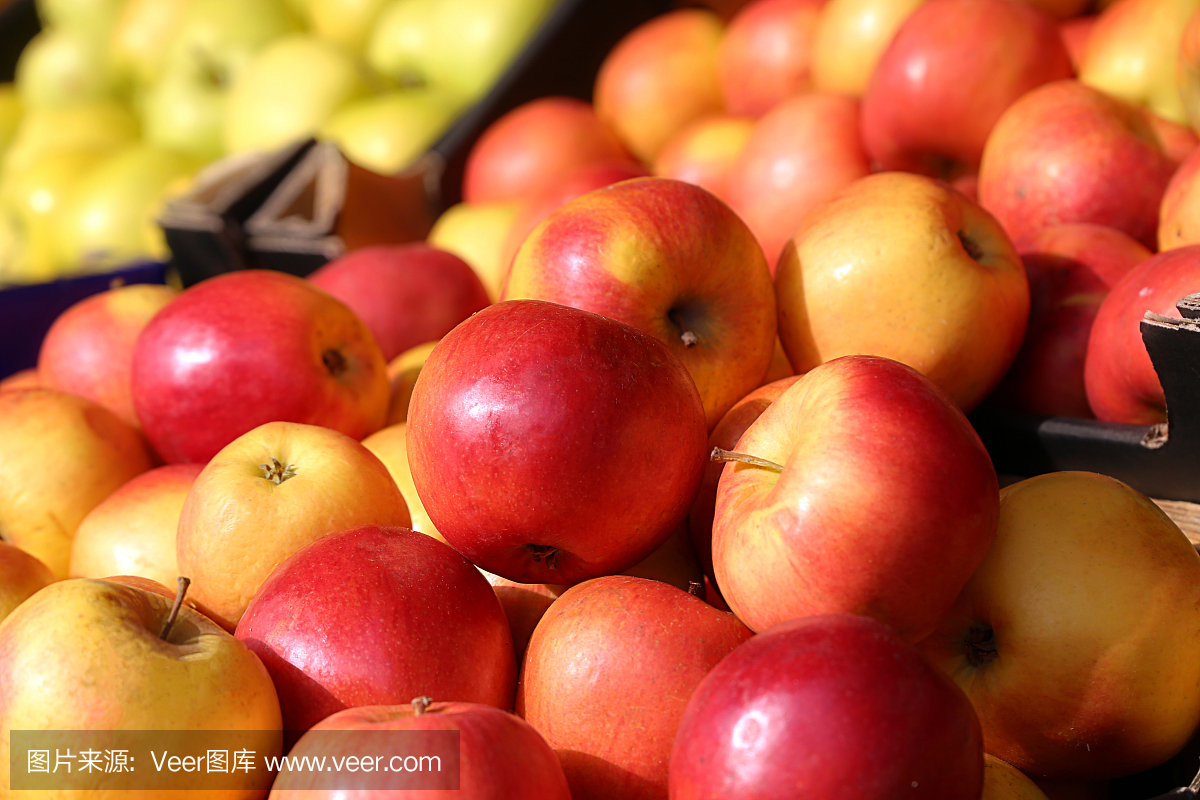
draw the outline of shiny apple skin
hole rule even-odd
[[[518,689],[517,710],[559,754],[574,800],[620,797],[624,800],[651,800],[666,796],[671,746],[688,697],[708,672],[753,633],[734,616],[711,607],[700,598],[657,581],[626,576],[605,576],[571,587],[547,610],[530,641]]]
[[[416,489],[432,522],[449,544],[485,570],[520,583],[570,583],[627,569],[659,546],[684,519],[699,486],[707,457],[707,429],[698,391],[684,367],[659,340],[622,323],[589,312],[544,301],[522,300],[499,302],[473,316],[441,340],[430,355],[414,387],[407,425],[409,463]]]
[[[210,278],[183,292],[149,322],[135,344],[131,375],[134,407],[148,438],[166,462],[206,462],[230,441],[268,421],[287,421],[326,426],[359,440],[381,427],[386,417],[389,393],[385,359],[367,327],[347,306],[300,278],[268,270],[245,270]]]
[[[706,676],[688,702],[671,755],[670,800],[696,800],[721,797],[743,800],[788,800],[792,798],[878,800],[901,797],[978,800],[982,791],[984,764],[980,723],[965,694],[891,629],[877,621],[855,615],[829,614],[788,621],[761,633],[735,650]]]
[[[359,755],[378,745],[377,731],[459,731],[460,767],[458,790],[373,790],[323,791],[278,789],[271,791],[270,800],[433,800],[452,797],[458,800],[572,800],[562,768],[555,753],[533,727],[515,715],[483,704],[456,702],[434,702],[418,716],[412,704],[362,706],[337,712],[315,725],[313,731],[370,731],[359,741],[352,735],[338,738],[339,750],[335,752],[320,748],[330,741],[314,736],[302,737],[289,754],[295,757]]]
[[[513,703],[517,669],[507,620],[497,597],[482,574],[462,556],[433,538],[407,529],[368,525],[333,533],[296,552],[276,568],[260,588],[238,624],[234,634],[262,659],[278,689],[285,730],[297,735],[334,712],[354,706],[401,703],[422,695],[449,697],[510,709]]]
[[[438,339],[467,317],[490,304],[487,291],[473,269],[461,258],[449,252],[420,242],[403,244],[367,246],[353,250],[319,268],[307,277],[310,282],[342,301],[363,320],[374,335],[387,362],[412,347]]]

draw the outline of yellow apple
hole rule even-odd
[[[113,100],[101,100],[96,102],[26,110],[17,126],[10,144],[4,155],[3,168],[5,172],[28,168],[46,152],[70,149],[90,149],[112,151],[136,141],[140,135],[140,126],[132,111],[125,105]]]
[[[23,602],[39,590],[55,581],[55,577],[44,563],[28,553],[13,545],[0,541],[0,622],[4,619]]]
[[[203,466],[196,464],[175,464],[155,468],[134,478],[119,488],[93,509],[80,523],[73,543],[69,571],[71,577],[101,578],[113,576],[138,576],[148,578],[166,586],[173,586],[179,573],[176,555],[176,532],[185,497]]]
[[[1180,90],[1178,64],[1183,31],[1189,19],[1200,5],[1200,0],[1124,0],[1110,6],[1101,13],[1089,35],[1079,72],[1081,82],[1114,96],[1136,104],[1146,106],[1159,115],[1175,122],[1187,124],[1188,120]]]
[[[76,579],[51,584],[26,601],[0,624],[0,782],[6,797],[27,796],[24,792],[9,793],[12,731],[54,730],[99,731],[246,731],[247,747],[259,756],[278,755],[282,722],[277,694],[263,663],[248,648],[199,612],[184,605],[164,636],[164,627],[174,601],[159,594],[111,581]],[[153,793],[154,798],[251,800],[265,796],[262,789],[244,788],[199,792],[183,789]],[[148,751],[135,754],[132,777],[153,769]],[[262,775],[251,772],[235,785],[261,785]],[[93,791],[86,796],[128,796],[123,792]],[[97,771],[96,778],[111,785],[113,776]],[[45,792],[51,796],[75,796],[75,792]],[[146,749],[163,741],[146,738]]]
[[[386,426],[406,421],[408,408],[415,382],[425,362],[438,342],[434,341],[418,345],[402,352],[388,363],[387,373],[391,389],[391,395]]]
[[[986,750],[1038,781],[1092,781],[1132,774],[1162,763],[1183,747],[1200,723],[1200,556],[1183,532],[1150,499],[1113,478],[1088,472],[1053,472],[1022,481],[1001,490],[999,526],[992,547],[935,632],[917,645],[967,692],[980,718]]]
[[[480,277],[493,303],[499,299],[509,265],[502,259],[506,240],[521,204],[513,202],[481,203],[459,202],[443,212],[435,222],[427,238],[429,244],[451,252],[464,259]]]
[[[72,29],[52,28],[39,32],[22,50],[17,62],[14,81],[18,93],[25,107],[30,108],[85,103],[115,96],[115,86],[106,43],[84,32]]]
[[[364,445],[332,429],[299,423],[274,422],[259,426],[229,443],[204,467],[187,496],[180,518],[176,544],[180,573],[192,577],[194,598],[214,612],[217,623],[232,631],[258,587],[281,561],[308,543],[336,531],[365,524],[408,527],[411,519],[402,495],[385,466]]]
[[[1034,782],[1010,764],[985,752],[984,757],[984,783],[982,800],[1046,800],[1046,795]]]
[[[353,51],[363,51],[379,16],[389,0],[308,0],[308,11],[311,29],[320,36]]]
[[[0,84],[0,159],[11,143],[24,113],[24,108],[13,84]]]
[[[408,461],[406,437],[406,423],[400,422],[387,426],[365,438],[361,443],[383,463],[404,498],[411,517],[411,528],[441,541],[445,541],[434,525],[425,511],[421,500],[416,491]]]
[[[163,57],[193,0],[126,0],[115,21],[110,44],[113,70],[118,81],[125,83],[151,84],[157,77]]]
[[[0,417],[4,422],[5,435],[0,436],[0,537],[43,561],[57,578],[67,576],[72,541],[78,525],[91,510],[124,483],[152,467],[152,455],[138,430],[94,402],[49,388],[31,388],[0,392]]]
[[[348,102],[330,115],[317,131],[318,137],[334,142],[351,162],[380,174],[389,175],[397,173],[409,166],[443,134],[461,110],[461,103],[453,96],[435,89],[419,88],[405,88]]]
[[[862,97],[875,66],[901,24],[924,0],[829,0],[818,17],[814,32],[811,71],[813,86],[818,91],[836,92]]]

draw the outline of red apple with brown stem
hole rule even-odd
[[[448,543],[483,569],[519,583],[570,583],[627,569],[657,548],[684,519],[700,483],[705,465],[707,430],[699,395],[685,367],[660,340],[613,319],[555,303],[521,300],[500,302],[472,316],[438,343],[420,373],[411,398],[406,439],[409,468],[426,513]]]

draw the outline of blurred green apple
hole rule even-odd
[[[168,254],[161,229],[156,220],[165,199],[183,190],[197,166],[195,161],[165,148],[136,143],[108,156],[83,175],[69,197],[57,221],[58,257],[65,271],[101,271],[142,259],[165,259]]]
[[[24,107],[13,83],[0,83],[0,154],[4,153],[12,142],[23,116]]]
[[[125,85],[144,85],[152,83],[158,76],[161,62],[169,45],[193,0],[126,0],[114,26],[109,46],[114,73],[118,81]]]
[[[333,141],[350,161],[380,174],[394,174],[405,168],[434,143],[453,121],[460,110],[460,104],[451,97],[430,89],[416,88],[398,90],[348,103],[332,115],[319,131],[320,138]]]
[[[34,36],[20,53],[15,70],[15,86],[22,103],[28,108],[64,105],[92,101],[114,96],[115,85],[107,45],[104,41],[73,29],[63,28],[44,29]]]
[[[309,0],[310,25],[312,30],[320,36],[356,52],[362,52],[365,48],[374,26],[388,0]]]
[[[71,29],[99,39],[106,39],[112,31],[127,0],[37,0],[37,10],[44,29]]]
[[[224,128],[225,152],[269,151],[314,134],[338,108],[351,101],[370,94],[369,75],[366,66],[341,47],[310,34],[293,34],[275,40],[264,48],[246,65],[233,82],[227,101]]]
[[[406,86],[418,86],[427,83],[427,64],[431,57],[431,51],[437,44],[433,20],[438,0],[390,0],[381,12],[366,45],[365,57],[372,68]]]
[[[135,141],[140,137],[140,126],[135,116],[125,105],[114,100],[103,100],[95,102],[53,107],[27,109],[21,117],[9,146],[4,155],[3,168],[5,172],[28,168],[45,152],[58,149],[89,148],[94,149],[114,149]]]

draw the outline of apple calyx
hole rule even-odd
[[[334,378],[340,378],[348,369],[348,363],[345,357],[340,350],[332,348],[323,352],[321,357],[323,363],[326,368]]]
[[[998,655],[998,648],[993,627],[985,623],[973,625],[969,630],[965,642],[967,660],[973,667],[979,667],[995,659]]]
[[[984,255],[983,249],[971,238],[962,231],[958,231],[957,234],[959,240],[969,257],[977,263],[982,263],[982,259]]]
[[[552,546],[546,545],[541,545],[529,544],[525,546],[529,550],[532,560],[536,563],[540,563],[544,562],[549,569],[555,569],[558,549]]]
[[[698,597],[702,597],[703,593],[703,583],[689,579],[688,586],[688,593],[693,596]]]
[[[735,461],[762,468],[777,473],[781,473],[784,467],[778,463],[752,455],[726,450],[715,446],[710,453],[710,460],[714,462],[724,462]]]
[[[189,577],[179,576],[177,579],[177,592],[172,606],[160,632],[159,637],[165,641],[174,624],[184,600],[186,593],[191,581]]]
[[[683,311],[679,308],[672,308],[667,315],[669,320],[681,331],[680,338],[686,348],[690,348],[696,346],[699,340],[695,333],[691,330],[684,319]]]
[[[420,696],[410,700],[414,711],[414,716],[420,716],[424,714],[433,701],[430,696]]]
[[[263,463],[259,465],[263,471],[265,479],[269,480],[278,485],[290,478],[295,476],[296,472],[296,467],[291,464],[283,465],[276,457],[271,457],[270,464]]]

